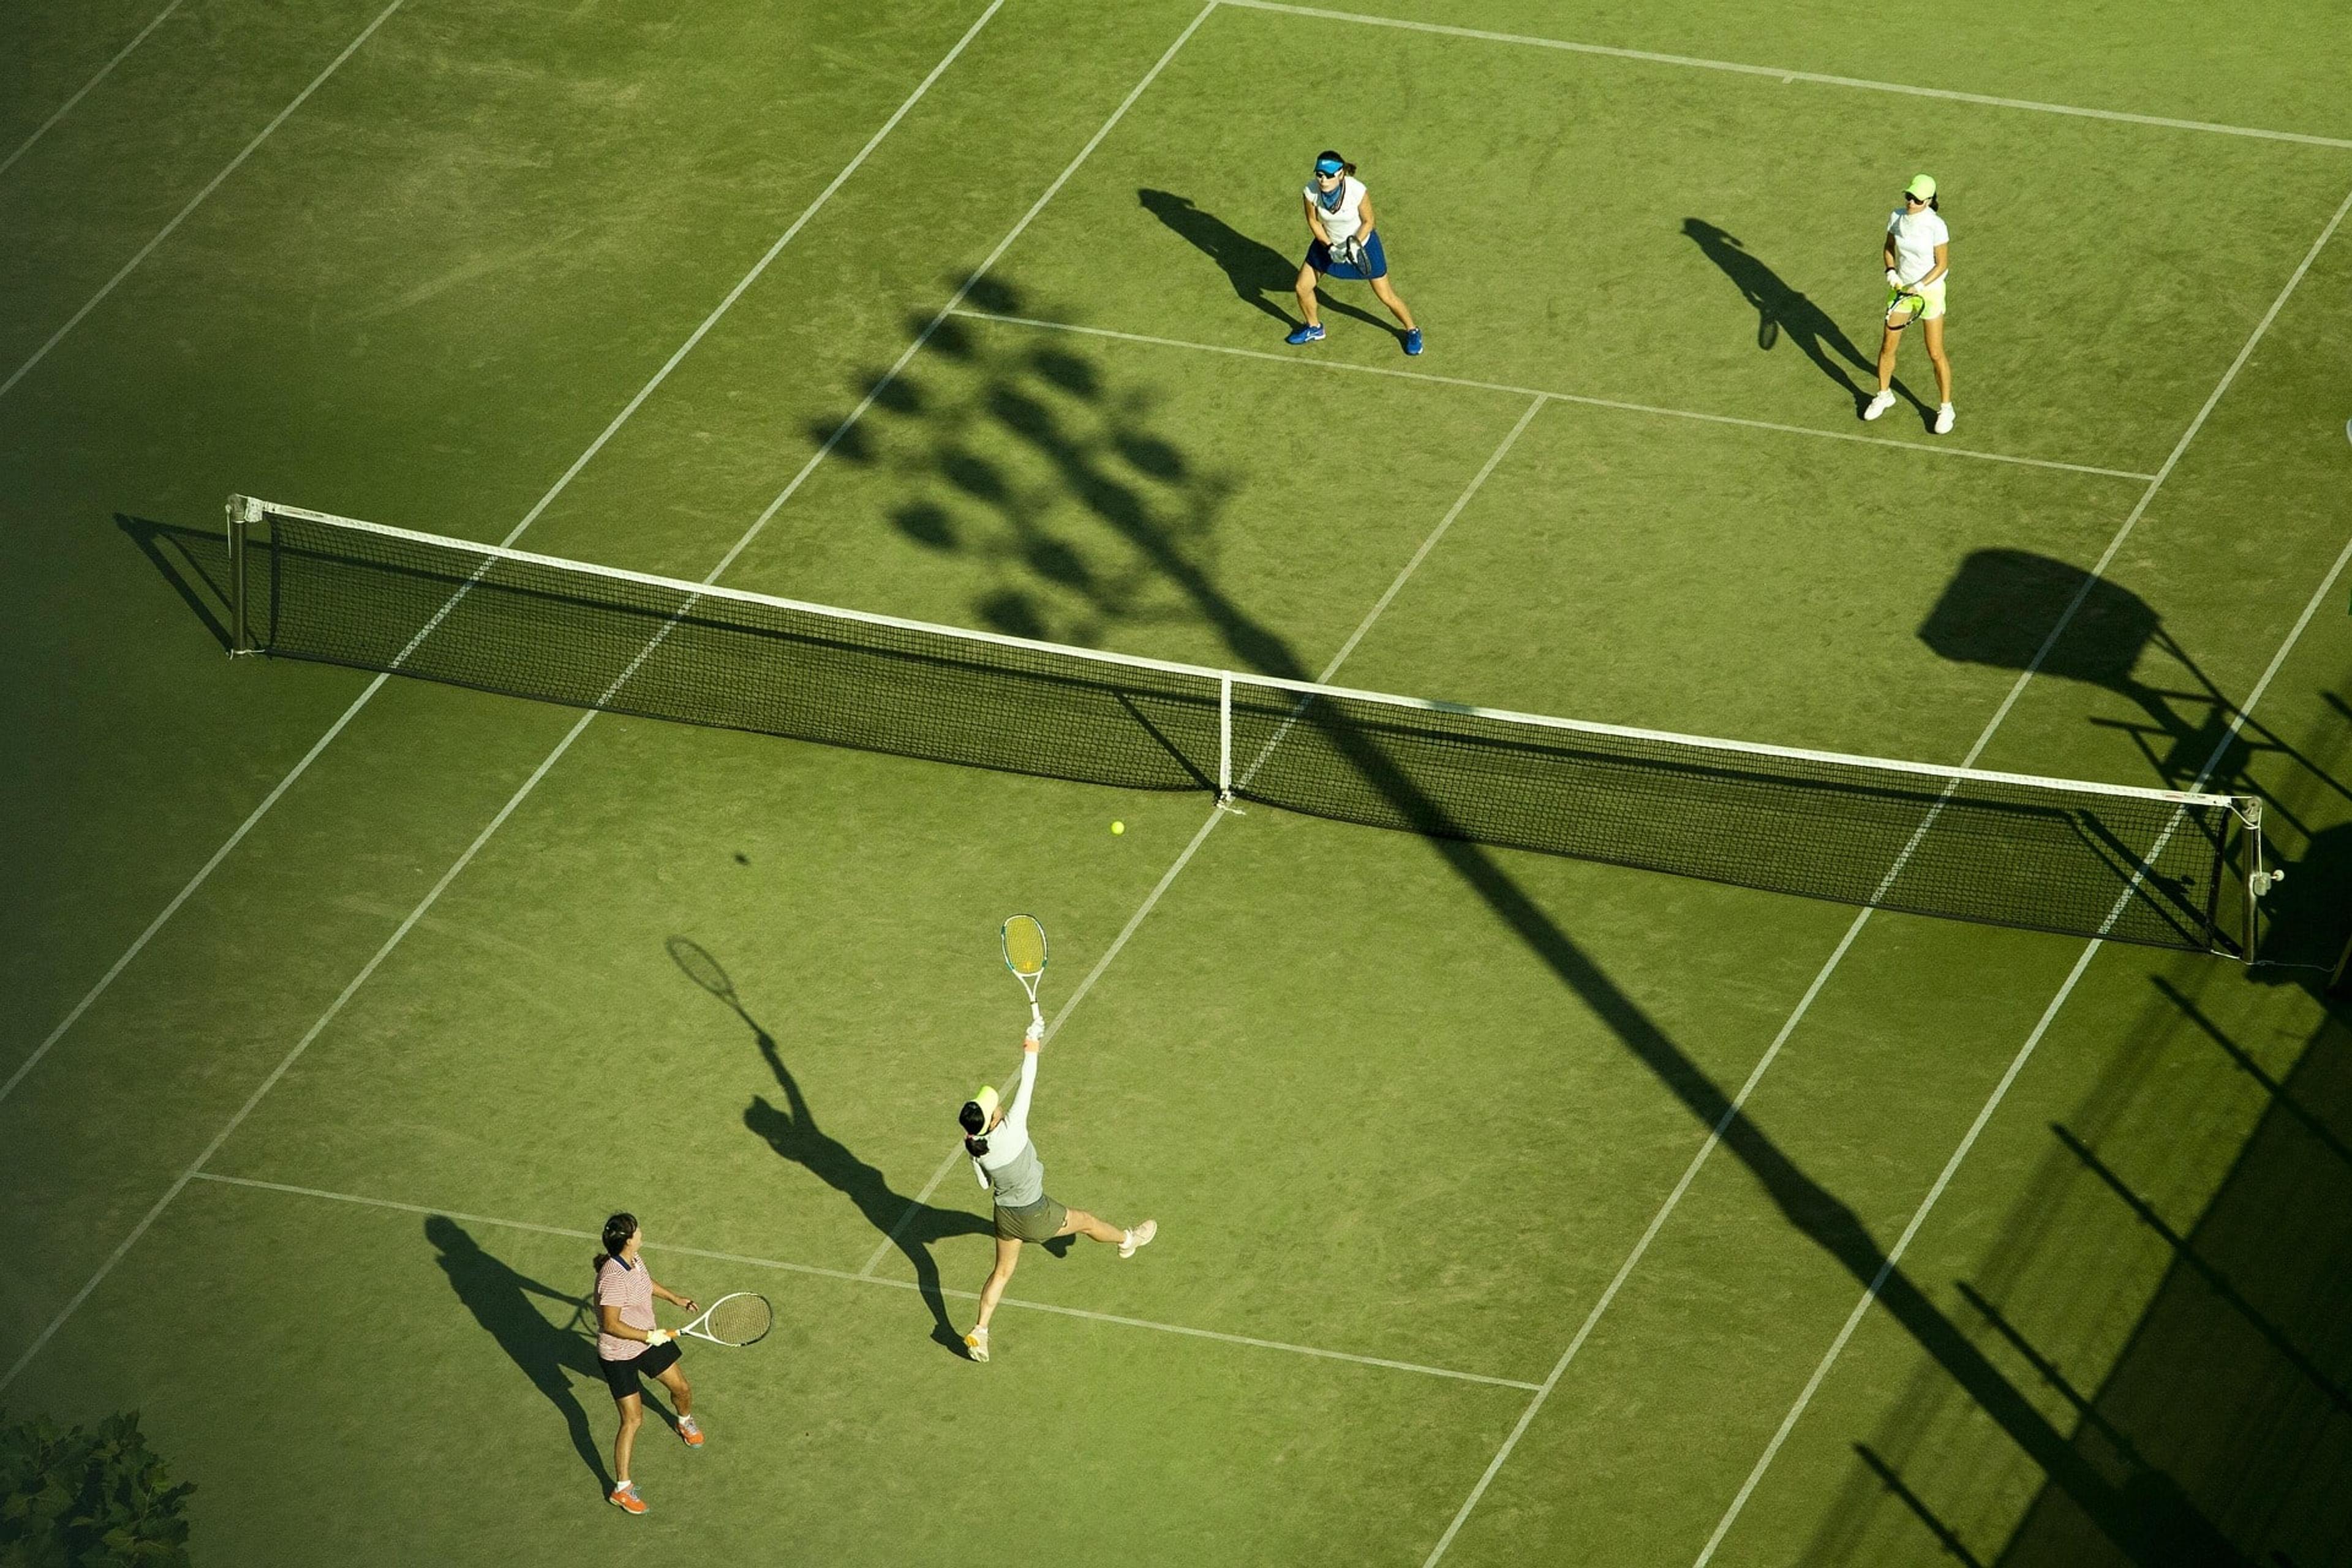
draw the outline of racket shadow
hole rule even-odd
[[[576,1452],[604,1491],[613,1484],[586,1413],[572,1390],[574,1377],[603,1386],[593,1336],[579,1331],[581,1298],[529,1277],[486,1250],[464,1226],[444,1215],[431,1215],[424,1222],[425,1237],[438,1250],[436,1258],[459,1300],[563,1419]],[[533,1297],[572,1309],[572,1317],[563,1324],[550,1321]]]

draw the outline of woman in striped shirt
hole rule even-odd
[[[1042,1163],[1027,1131],[1027,1121],[1041,1047],[1040,1031],[1034,1025],[1024,1039],[1020,1080],[1010,1107],[1002,1105],[993,1087],[984,1087],[960,1109],[959,1122],[965,1133],[965,1147],[981,1184],[992,1192],[996,1237],[996,1261],[982,1290],[977,1326],[963,1340],[972,1361],[989,1361],[989,1323],[1013,1271],[1024,1241],[1044,1242],[1080,1233],[1097,1242],[1118,1244],[1120,1258],[1129,1258],[1157,1234],[1155,1219],[1124,1230],[1082,1210],[1067,1208],[1044,1193]]]
[[[630,1478],[635,1438],[642,1420],[643,1376],[652,1375],[668,1391],[675,1404],[677,1435],[689,1448],[700,1448],[706,1441],[691,1414],[693,1393],[678,1364],[682,1349],[674,1331],[658,1328],[652,1303],[656,1296],[691,1314],[698,1303],[656,1284],[638,1253],[643,1233],[634,1215],[624,1212],[610,1216],[600,1236],[604,1250],[595,1260],[595,1303],[599,1319],[598,1358],[621,1417],[614,1447],[615,1484],[607,1500],[634,1516],[647,1511]]]

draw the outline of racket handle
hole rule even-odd
[[[1045,1026],[1041,1007],[1033,999],[1032,1007],[1032,1031],[1042,1037]]]

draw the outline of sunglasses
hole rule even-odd
[[[1907,205],[1926,205],[1928,199],[1910,193],[1906,192],[1903,198]]]
[[[1317,178],[1338,178],[1341,176],[1344,171],[1340,169],[1327,169],[1318,167],[1314,172]]]

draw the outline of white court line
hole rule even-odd
[[[1617,1292],[1716,1148],[1733,1118],[1740,1114],[1752,1089],[1854,942],[1874,910],[1866,908],[1860,911],[1728,1108],[1712,1128],[1690,1163],[1525,1412],[1472,1490],[1423,1564],[1431,1568],[1440,1561],[1564,1373],[1610,1305]],[[2095,568],[1969,750],[1968,760],[1972,764],[2007,717],[2028,682],[2039,669],[2086,596],[2091,584],[2105,571],[2146,511],[2156,492],[2171,472],[2224,393],[2251,357],[2252,353],[2352,207],[2352,194],[2347,194],[2259,323],[2131,511]],[[1728,1514],[1717,1537],[1728,1528]],[[1746,1495],[1731,1510],[1735,1516]]]
[[[1541,389],[1402,368],[1355,363],[1297,352],[1286,353],[1193,342],[962,308],[955,313],[969,319],[1195,352],[1223,354],[1313,369],[1368,374],[1523,396],[1600,408],[1896,448],[1908,452],[1969,458],[2146,482],[2156,475],[1851,432],[1843,432]]]
[[[2352,148],[2352,140],[2032,100],[1780,68],[1583,43],[1261,0],[1223,0],[1237,7],[1334,21],[1643,62],[1825,85],[2079,118],[2342,149]]]
[[[0,384],[0,398],[18,384],[43,358],[145,260],[198,206],[252,155],[263,142],[349,59],[405,1],[392,0],[357,37],[288,104],[148,242],[121,268]]]
[[[1706,1568],[1827,1375],[2013,1083],[2105,941],[2095,937],[2090,941],[1910,1219],[1799,1394],[1696,1560],[1694,1568]],[[2322,604],[2331,599],[2347,563],[2352,563],[2352,542],[2347,542],[2243,705],[2238,710],[2200,770],[2196,787],[2202,787],[2216,771]]]
[[[1476,1384],[1526,1390],[1536,1386],[1530,1383],[1430,1365],[1024,1300],[1006,1296],[1003,1306],[1175,1335]],[[446,1208],[206,1172],[196,1179],[226,1185],[272,1192],[592,1242],[600,1240],[593,1233],[561,1226],[465,1213]],[[878,1279],[841,1269],[667,1243],[646,1245],[645,1250],[901,1290],[920,1289],[916,1281]],[[940,1295],[968,1300],[977,1300],[977,1292],[942,1288]]]
[[[500,543],[512,546],[720,320],[783,249],[872,153],[998,11],[1005,0],[994,0],[836,176],[807,206],[505,537]],[[285,775],[23,1063],[0,1086],[1,1102],[66,1034],[325,749],[383,686],[388,676],[378,674],[289,773]]]
[[[204,1166],[430,909],[445,890],[599,714],[593,707],[575,723],[286,1056],[199,1156],[183,1173],[79,1291],[64,1305],[0,1381],[0,1392],[10,1384]],[[1107,135],[1220,2],[1209,0],[1199,14],[984,262],[959,289],[916,341],[709,574],[704,582],[714,582],[757,536],[821,459],[876,400],[989,266],[992,266]],[[674,616],[638,656],[641,660],[677,619]],[[606,697],[629,677],[625,673],[606,691]]]
[[[70,97],[0,163],[0,174],[4,174],[110,74],[152,33],[179,8],[184,0],[170,0],[169,4],[128,43],[101,67],[83,87]]]
[[[1323,669],[1316,683],[1327,685],[1494,471],[1544,404],[1538,395],[1533,401]],[[1045,1035],[1049,1041],[1092,988],[1216,826],[1233,813],[1222,803],[1212,808],[1195,834],[1055,1016]],[[894,1246],[903,1226],[924,1207],[948,1173],[966,1157],[960,1149],[952,1148],[860,1270],[860,1277],[870,1277]],[[1250,769],[1254,772],[1287,730],[1286,723]]]

